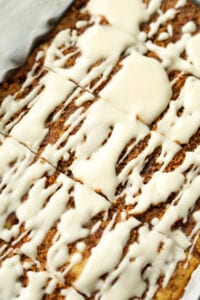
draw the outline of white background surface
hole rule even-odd
[[[47,32],[52,26],[47,22],[55,20],[63,13],[72,2],[72,0],[0,0],[0,83],[3,79],[7,71],[15,68],[23,63],[35,39]]]
[[[193,274],[189,283],[185,291],[185,293],[183,297],[182,296],[182,300],[198,300],[198,297],[200,297],[200,265]]]

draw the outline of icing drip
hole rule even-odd
[[[30,299],[31,300],[36,300],[34,299],[42,300],[42,298],[45,293],[44,287],[46,286],[48,275],[46,272],[36,272],[38,273],[32,272],[27,272],[29,283],[27,287],[25,288],[21,288],[20,294],[18,298],[20,300]]]
[[[195,52],[197,51],[194,40],[195,37],[191,37],[190,33],[187,32],[182,35],[181,39],[174,43],[169,43],[165,48],[157,45],[152,42],[153,41],[148,40],[146,41],[146,45],[147,49],[153,52],[159,57],[162,62],[163,65],[169,72],[174,70],[178,70],[187,73],[191,74],[197,77],[200,77],[200,74],[199,69],[197,66],[197,60],[199,59],[194,57],[196,57]],[[185,50],[188,55],[192,55],[192,58],[187,60],[182,58],[181,55],[184,51]],[[192,46],[191,47],[190,49],[188,45]]]
[[[162,14],[157,18],[156,22],[152,22],[150,25],[150,32],[149,30],[148,37],[150,38],[154,36],[158,31],[160,26],[164,24],[169,20],[174,19],[174,18],[176,14],[177,13],[175,9],[171,9],[167,10],[164,14]]]
[[[20,276],[24,275],[25,270],[21,264],[19,254],[12,257],[5,259],[2,264],[0,270],[0,291],[2,299],[12,299],[27,300],[25,299],[36,300],[34,299],[42,300],[43,296],[45,293],[45,286],[47,282],[48,276],[47,272],[30,272],[32,271],[27,272],[28,282],[27,286],[24,288],[20,282]]]
[[[99,273],[104,271],[98,263],[97,256],[95,257],[91,256],[84,270],[75,285],[79,290],[87,295],[91,295],[91,286],[94,288],[98,286],[100,290],[99,295],[101,299],[128,299],[131,297],[141,297],[147,287],[147,281],[149,286],[145,299],[151,299],[155,292],[157,279],[160,274],[165,275],[164,284],[167,284],[171,274],[175,268],[176,262],[184,258],[184,254],[183,250],[174,245],[172,241],[167,239],[162,235],[155,231],[150,231],[146,226],[142,226],[139,230],[139,235],[138,242],[133,243],[129,248],[127,252],[114,272],[109,272],[105,282],[101,284],[96,278],[98,277]],[[94,250],[94,253],[101,251],[102,244],[101,246],[100,242]],[[141,270],[145,268],[148,264],[149,266],[141,278]],[[162,251],[158,254],[158,249],[161,243],[163,243]],[[86,285],[91,281],[96,281],[90,286]],[[112,265],[109,263],[106,269],[107,273],[109,271],[108,267]],[[150,243],[152,247],[147,247]],[[126,289],[122,288],[126,285]],[[149,248],[148,252],[145,250]],[[112,260],[111,256],[108,257]],[[114,237],[112,241],[114,242]]]
[[[161,41],[165,40],[169,38],[169,33],[167,32],[164,32],[160,33],[160,34],[158,38],[159,41]]]
[[[179,97],[176,101],[171,101],[169,107],[164,116],[158,123],[158,131],[173,140],[183,144],[187,143],[191,137],[198,129],[200,125],[200,106],[199,102],[200,84],[200,80],[193,77],[188,77],[186,81]],[[178,111],[183,108],[183,111],[181,115],[178,115]]]
[[[18,92],[17,92],[13,95],[11,95],[7,96],[1,104],[0,109],[1,122],[0,123],[0,130],[4,132],[4,133],[8,133],[11,128],[20,120],[22,114],[22,110],[27,107],[31,106],[31,103],[34,103],[35,99],[40,91],[41,87],[42,89],[42,84],[38,83],[36,86],[31,89],[33,82],[38,79],[37,78],[41,76],[42,72],[42,70],[36,71],[39,66],[38,62],[36,62],[30,72],[28,72],[26,79],[21,88],[20,91],[23,95],[26,89],[30,88],[30,92],[24,97],[18,101],[17,102]],[[20,114],[15,118],[12,118],[18,113]]]
[[[189,61],[193,64],[196,69],[199,69],[200,65],[199,50],[200,52],[200,34],[198,34],[196,35],[190,39],[186,47],[186,51],[188,56]]]
[[[109,203],[101,197],[78,183],[75,184],[72,180],[61,174],[57,177],[56,181],[48,187],[45,188],[46,174],[52,175],[56,172],[53,167],[41,160],[39,160],[33,163],[34,155],[22,145],[12,139],[8,138],[3,142],[0,148],[1,157],[4,161],[4,168],[1,168],[1,188],[7,186],[1,193],[0,197],[2,205],[1,208],[1,231],[0,229],[1,238],[9,242],[12,237],[18,237],[20,227],[23,223],[25,228],[30,235],[31,239],[30,241],[22,245],[21,251],[28,256],[34,259],[36,255],[37,248],[42,242],[48,232],[63,214],[60,225],[57,226],[61,236],[65,232],[65,240],[73,241],[77,239],[77,234],[81,239],[81,235],[85,236],[90,232],[84,229],[81,230],[81,226],[89,221],[89,219],[101,211],[108,209]],[[70,194],[66,194],[73,186],[75,202],[77,208],[64,214],[66,206],[69,200]],[[10,229],[4,228],[8,216],[15,211],[18,223]],[[22,197],[28,193],[25,203],[21,201]],[[48,214],[48,221],[41,222]],[[15,162],[12,168],[8,168],[11,162]],[[67,236],[66,228],[69,228],[69,238]],[[56,258],[49,262],[51,265]],[[82,219],[80,216],[80,211],[82,211]],[[86,198],[88,202],[82,201]],[[37,203],[35,200],[37,194]],[[48,202],[45,206],[45,204],[48,198]],[[74,237],[71,235],[74,231]]]
[[[130,235],[130,231],[135,227],[139,225],[139,222],[133,218],[129,219],[116,225],[114,229],[110,231],[110,223],[105,230],[100,241],[99,242],[97,247],[93,249],[92,255],[90,257],[81,275],[75,285],[79,290],[89,296],[91,292],[97,289],[100,283],[97,283],[98,279],[104,274],[111,272],[115,268],[119,262],[124,247]],[[98,263],[96,262],[104,260],[105,264],[100,265],[99,264],[97,268],[93,267]],[[111,245],[115,245],[114,247]]]
[[[122,183],[126,182],[125,196],[126,204],[133,204],[139,202],[140,197],[133,197],[143,187],[145,190],[150,188],[154,194],[155,183],[162,182],[163,178],[166,182],[171,175],[161,173],[172,159],[175,154],[180,150],[179,146],[166,138],[152,131],[151,136],[145,149],[135,158],[129,161],[121,171],[119,175],[119,182]],[[152,154],[158,146],[162,146],[160,155],[157,160],[162,166],[160,171],[154,173],[155,178],[154,180],[154,176],[151,181],[147,184],[143,185],[143,178],[141,175],[142,170],[144,169],[147,158]],[[151,203],[150,197],[148,201],[144,196],[142,204],[146,201],[147,208]],[[172,187],[167,185],[164,190],[169,194]],[[175,172],[172,176],[173,177],[176,173],[179,177],[179,181],[177,183],[181,181],[180,175]],[[162,195],[162,191],[159,191],[159,194]],[[159,184],[156,189],[159,190]],[[159,201],[163,202],[162,201],[162,196]],[[153,198],[152,196],[152,201],[154,201]],[[125,192],[123,190],[122,194]],[[174,183],[175,190],[176,188]]]
[[[74,192],[75,194],[75,209],[67,210],[62,216],[59,224],[58,225],[58,233],[56,241],[50,248],[48,252],[47,259],[47,269],[52,273],[67,260],[66,245],[70,243],[74,242],[89,235],[90,231],[84,228],[84,224],[88,223],[90,219],[100,212],[109,209],[109,203],[98,195],[91,191],[87,188],[80,185],[77,185]]]
[[[105,88],[101,91],[100,95],[108,101],[114,106],[123,111],[137,115],[145,122],[148,124],[152,122],[166,107],[171,97],[171,89],[170,84],[165,72],[160,64],[156,60],[139,55],[137,53],[133,53],[123,62],[123,67]]]
[[[57,106],[64,101],[73,89],[74,88],[74,84],[65,80],[52,72],[50,72],[42,78],[41,82],[44,86],[43,92],[39,95],[37,100],[30,110],[23,118],[11,131],[11,135],[18,139],[18,140],[31,146],[32,149],[36,149],[47,133],[49,131],[45,127],[45,122],[49,114],[54,111]],[[27,128],[29,129],[27,133]]]
[[[190,209],[191,211],[200,195],[199,189],[200,179],[199,174],[200,170],[199,166],[200,158],[198,154],[188,152],[183,163],[177,170],[183,172],[193,165],[193,168],[187,174],[185,183],[181,190],[176,197],[172,203],[168,208],[160,221],[156,226],[159,231],[165,234],[171,234],[170,230],[172,226],[176,221],[181,220],[185,220],[186,222]],[[188,202],[188,196],[191,199]],[[177,241],[178,243],[178,238]]]
[[[20,277],[23,273],[23,269],[20,264],[20,261],[18,256],[13,256],[2,263],[0,270],[0,292],[2,299],[12,299],[16,298],[18,294],[21,287],[20,282],[18,281]]]
[[[127,118],[127,115],[121,112],[116,110],[105,101],[101,100],[93,105],[89,111],[86,120],[80,130],[76,135],[69,138],[68,145],[75,143],[76,150],[75,151],[77,158],[72,165],[71,169],[75,177],[80,179],[86,184],[96,189],[100,189],[102,193],[112,200],[114,197],[114,192],[117,186],[117,180],[115,176],[115,166],[120,154],[124,147],[132,138],[136,138],[137,141],[144,137],[148,130],[143,124],[133,118]],[[101,144],[107,137],[110,127],[113,127],[111,135],[104,145]],[[92,148],[91,150],[91,141],[98,133],[98,138]],[[86,142],[82,144],[82,138],[83,134],[87,137]],[[102,171],[104,175],[102,178]],[[105,130],[105,128],[107,131],[107,135]],[[85,171],[87,168],[87,174]]]
[[[139,24],[142,22],[147,20],[148,15],[144,5],[141,0],[135,0],[130,2],[129,0],[124,1],[120,0],[111,0],[113,1],[102,0],[99,4],[99,0],[90,0],[87,7],[89,12],[93,15],[102,15],[106,17],[110,24],[120,27],[125,30],[133,34],[133,35],[137,35],[139,31]]]
[[[59,33],[47,51],[44,66],[65,76],[77,82],[82,86],[88,86],[92,80],[94,80],[99,77],[101,78],[92,89],[97,88],[107,78],[118,61],[122,53],[130,46],[134,43],[134,38],[129,34],[118,28],[109,25],[101,26],[97,24],[86,30],[83,34],[79,36],[73,31],[66,30]],[[64,68],[68,60],[76,54],[79,54],[75,64],[68,68]],[[68,50],[71,46],[77,48],[74,52],[70,52],[66,55],[63,55],[63,50]],[[95,66],[99,61],[100,63]]]
[[[185,6],[186,4],[186,0],[178,0],[176,5],[175,8],[177,9]]]
[[[65,296],[67,297],[64,299],[69,300],[84,300],[84,297],[80,295],[77,291],[72,288],[68,288],[70,289],[62,290],[62,295]]]
[[[183,33],[187,33],[187,32],[191,33],[196,31],[196,26],[194,22],[191,21],[187,23],[183,26],[182,31]]]

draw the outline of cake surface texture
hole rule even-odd
[[[5,82],[0,85],[0,300],[177,300],[181,298],[192,274],[200,263],[200,44],[200,10],[190,0],[75,0],[61,20],[45,39],[32,52],[25,63]]]

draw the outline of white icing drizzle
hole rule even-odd
[[[53,245],[49,249],[47,257],[47,268],[51,273],[56,271],[57,268],[62,265],[67,261],[67,250],[66,245],[75,241],[79,239],[87,237],[89,235],[90,231],[81,226],[85,225],[93,217],[100,212],[109,209],[109,203],[98,195],[91,191],[87,188],[78,184],[74,191],[75,193],[75,208],[64,212],[58,225],[58,233],[57,238]],[[88,199],[86,204],[85,199]]]
[[[171,101],[169,107],[164,116],[158,123],[158,131],[173,140],[183,144],[188,142],[192,135],[197,131],[200,126],[200,106],[199,102],[200,84],[200,80],[195,78],[191,76],[192,77],[188,77],[180,94],[178,99],[175,101]],[[179,109],[184,109],[180,116],[178,114]]]
[[[100,95],[114,106],[123,111],[133,113],[131,114],[137,115],[147,124],[152,122],[166,107],[171,97],[171,87],[165,72],[160,64],[156,60],[139,55],[136,53],[132,53],[123,63],[123,67],[105,88],[101,91]],[[124,100],[125,93],[126,95]]]
[[[158,31],[161,25],[165,24],[168,21],[172,19],[176,16],[177,11],[174,9],[170,9],[168,10],[164,13],[159,15],[159,16],[156,21],[151,23],[150,26],[150,30],[148,34],[149,39],[150,38],[155,35]]]
[[[158,39],[159,41],[163,41],[169,38],[169,36],[170,36],[168,32],[161,32],[159,35]]]
[[[165,48],[157,45],[151,41],[147,39],[146,44],[147,49],[155,53],[161,60],[163,65],[169,72],[174,70],[178,70],[183,72],[188,73],[197,77],[200,77],[200,74],[198,66],[199,65],[198,50],[199,45],[198,41],[199,37],[199,33],[192,38],[190,33],[186,32],[182,36],[179,40],[173,43],[169,43]],[[181,55],[185,50],[188,56],[188,59],[181,58]]]
[[[162,235],[156,231],[149,231],[148,227],[142,226],[139,230],[139,235],[138,242],[134,242],[129,248],[127,253],[122,259],[116,270],[112,272],[108,269],[111,264],[107,264],[105,271],[99,264],[97,267],[97,256],[91,256],[84,270],[75,285],[79,290],[87,295],[91,294],[91,288],[94,288],[98,286],[100,299],[128,299],[131,297],[141,297],[147,287],[147,281],[149,285],[145,299],[151,299],[155,292],[156,288],[156,283],[159,275],[163,274],[165,277],[163,285],[166,285],[178,261],[184,259],[184,253],[182,249],[177,247],[170,239],[167,239]],[[109,272],[105,282],[96,281],[100,272]],[[94,253],[101,251],[101,244],[97,244],[99,245],[94,249]],[[113,262],[113,258],[109,255],[113,252],[107,251],[104,259],[108,256]],[[141,275],[141,269],[144,269],[148,264],[149,266],[145,271],[142,278]],[[158,249],[161,243],[163,243],[162,250],[158,254]],[[87,285],[90,281],[96,282],[89,286]],[[149,248],[149,244],[154,245]],[[150,251],[146,251],[147,247]],[[127,289],[123,289],[125,285]]]
[[[41,82],[44,86],[43,92],[39,95],[37,100],[30,110],[14,128],[12,129],[10,134],[16,138],[20,141],[31,146],[32,149],[37,149],[40,143],[44,138],[48,131],[48,129],[45,129],[45,122],[50,113],[55,110],[58,105],[63,102],[72,91],[75,87],[73,83],[65,80],[64,78],[60,77],[52,72],[50,72],[42,78]],[[27,127],[29,129],[27,132]]]
[[[196,233],[199,234],[200,224],[200,211],[197,211],[193,213],[193,217],[196,223],[196,225],[193,229],[191,234],[190,235],[192,238]]]
[[[133,138],[135,138],[137,142],[146,136],[149,132],[148,128],[139,121],[134,118],[128,118],[126,114],[117,110],[104,100],[99,100],[91,106],[84,117],[85,119],[81,127],[76,134],[69,136],[64,146],[59,151],[55,151],[63,141],[65,141],[69,133],[67,132],[60,138],[56,144],[48,145],[43,153],[43,157],[55,164],[62,156],[67,160],[68,156],[71,151],[74,151],[77,159],[75,160],[70,168],[75,176],[89,186],[95,189],[99,189],[111,200],[113,200],[115,190],[117,186],[118,182],[114,175],[115,175],[115,165],[119,157],[121,152],[127,143]],[[77,125],[77,123],[74,124],[74,117],[69,122],[73,121],[71,126]],[[109,139],[105,142],[110,131],[112,133]],[[76,119],[80,122],[83,118],[83,117],[77,118]],[[56,156],[52,156],[52,152],[58,155]],[[83,140],[85,135],[86,139],[84,143]],[[102,178],[102,172],[104,172],[104,176]],[[85,171],[87,168],[87,174]],[[69,126],[69,131],[71,130]],[[94,141],[94,136],[96,140]]]
[[[67,297],[64,299],[69,300],[84,300],[84,297],[80,294],[73,288],[69,288],[65,290],[62,290],[62,295],[65,296]]]
[[[98,244],[96,248],[94,248],[92,254],[89,259],[81,275],[78,280],[75,284],[76,288],[84,293],[89,296],[92,291],[96,290],[100,283],[97,283],[99,277],[103,275],[112,271],[117,265],[119,261],[122,254],[123,249],[130,235],[130,231],[135,227],[139,225],[139,222],[133,218],[131,218],[118,224],[117,224],[113,230],[110,230],[112,223],[108,225],[103,234],[101,239]],[[104,260],[104,264],[100,265],[96,268],[95,266],[97,262]]]
[[[145,5],[139,0],[132,1],[126,0],[110,0],[112,1],[102,0],[99,4],[99,0],[90,0],[87,7],[89,12],[93,15],[102,15],[106,17],[110,24],[120,27],[126,31],[130,32],[134,35],[137,35],[139,30],[139,24],[142,22],[147,20],[148,15],[145,9]]]
[[[82,235],[86,236],[89,230],[81,229],[82,224],[85,224],[91,217],[104,210],[108,210],[109,203],[101,197],[78,183],[76,184],[64,175],[60,174],[54,184],[51,185],[45,189],[45,173],[54,174],[55,170],[50,165],[39,160],[31,164],[34,155],[22,145],[12,139],[7,138],[0,148],[2,162],[4,159],[4,168],[0,169],[3,180],[1,180],[1,187],[6,186],[0,194],[2,204],[1,209],[2,214],[1,221],[1,238],[9,241],[14,236],[19,235],[19,229],[21,224],[25,224],[25,227],[30,233],[31,240],[22,246],[22,252],[28,256],[34,258],[36,254],[37,247],[40,245],[46,235],[63,213],[62,222],[58,225],[60,236],[65,231],[65,239],[67,239],[67,230],[69,230],[70,241],[76,239],[77,234],[81,237]],[[75,185],[73,194],[75,198],[76,209],[72,209],[64,214],[66,205],[69,199],[70,195],[65,192]],[[7,217],[15,211],[19,222],[10,229],[3,229]],[[24,203],[20,202],[22,196],[28,192],[28,197]],[[14,166],[10,169],[8,165],[16,160]],[[48,221],[42,222],[46,215],[48,215]],[[44,202],[48,199],[48,203],[44,206]],[[37,198],[37,202],[35,202],[35,197],[40,194]],[[82,201],[87,198],[88,203]],[[79,209],[83,216],[81,219]],[[68,228],[70,224],[74,228]],[[14,201],[15,197],[19,201]],[[82,205],[84,205],[84,210],[82,210]],[[71,235],[74,231],[74,237]],[[15,149],[14,154],[12,149]]]
[[[173,26],[170,24],[167,25],[167,30],[170,37],[174,36],[173,35]]]
[[[147,11],[149,15],[151,15],[159,10],[160,10],[161,2],[161,0],[150,0],[149,4],[147,8]]]
[[[180,40],[168,43],[166,47],[156,45],[152,38],[161,31],[157,40],[164,41],[173,36],[173,28],[170,22],[187,2],[179,0],[175,7],[161,12],[161,0],[151,0],[147,8],[141,1],[103,0],[90,0],[84,10],[91,15],[89,21],[79,20],[73,30],[69,28],[58,33],[47,49],[38,53],[37,60],[45,58],[44,67],[36,61],[19,91],[3,99],[0,106],[0,131],[11,136],[6,138],[0,134],[0,237],[3,242],[0,251],[1,262],[0,273],[0,294],[3,300],[12,299],[28,300],[42,299],[44,295],[54,293],[58,283],[66,284],[66,277],[81,265],[79,273],[69,287],[62,288],[59,293],[68,300],[82,300],[88,297],[104,300],[152,299],[158,288],[158,279],[162,287],[166,287],[178,263],[186,259],[187,264],[199,235],[200,218],[196,205],[200,195],[200,147],[191,152],[187,151],[181,164],[171,171],[166,171],[167,166],[178,152],[184,150],[180,144],[186,144],[199,128],[200,112],[199,100],[200,88],[200,34],[190,35],[197,30],[195,23],[190,21],[183,26]],[[50,123],[55,126],[72,105],[73,111],[62,124],[61,132],[54,137],[54,142],[46,144],[37,160],[35,155],[50,132],[48,118],[52,116]],[[171,99],[173,82],[169,82],[168,73],[173,70],[189,74],[177,99]],[[150,158],[157,150],[156,169],[146,183],[143,171],[148,165]],[[55,230],[45,253],[46,265],[41,267],[39,250],[49,232]],[[139,218],[161,204],[163,208],[158,216],[152,217],[149,224],[142,224]],[[154,12],[158,13],[147,34],[139,30],[140,23],[150,19]],[[189,233],[182,230],[182,225],[172,228],[177,223],[187,223],[192,218],[194,222]],[[60,161],[67,164],[66,175],[57,171]],[[96,236],[96,244],[89,251],[87,240]],[[145,56],[146,51],[153,51],[160,61]],[[148,126],[164,112],[153,130]],[[24,275],[28,278],[27,286],[23,286],[19,278]],[[8,220],[14,214],[17,220],[11,227]],[[68,68],[68,62],[75,57],[75,64]],[[101,16],[106,18],[109,24],[101,24]],[[95,96],[90,92],[98,89],[99,95]],[[22,255],[31,261],[22,263]],[[162,32],[162,25],[167,25],[167,31]],[[146,144],[141,150],[139,146],[145,140]],[[110,213],[120,203],[122,207]],[[140,151],[132,155],[138,146]],[[108,80],[106,87],[100,86]],[[90,253],[85,259],[86,250]],[[87,30],[78,31],[86,26]],[[185,51],[185,58],[180,56]],[[174,199],[168,199],[174,194]]]
[[[35,99],[39,92],[42,87],[42,84],[38,83],[38,85],[31,89],[29,93],[19,101],[17,101],[18,92],[17,92],[13,95],[11,95],[7,96],[1,104],[0,111],[1,120],[0,125],[0,130],[4,132],[4,133],[8,133],[10,129],[11,128],[20,120],[22,113],[21,114],[22,109],[26,107],[27,106],[31,106],[31,103],[34,103]],[[36,72],[37,66],[38,68],[38,63],[36,62],[33,67],[31,71],[27,73],[27,75],[26,79],[21,88],[20,92],[22,93],[24,92],[26,88],[31,88],[33,81],[37,79],[41,74],[43,70],[39,70],[39,72]],[[9,122],[16,113],[19,113],[19,117],[15,118],[10,122]]]
[[[189,168],[189,167],[193,166],[193,168],[187,173],[185,182],[182,188],[172,203],[167,209],[164,215],[156,226],[156,228],[158,231],[168,235],[172,234],[171,230],[171,226],[178,220],[182,220],[186,221],[189,213],[194,206],[200,195],[199,189],[200,179],[199,175],[200,171],[199,164],[200,166],[200,158],[199,154],[188,152],[182,165],[177,168],[177,172],[179,171],[183,172]],[[177,243],[181,243],[182,239],[179,242],[179,237],[178,234],[175,238]],[[187,200],[189,196],[190,201]],[[197,229],[199,225],[197,222]],[[193,234],[190,235],[193,237]],[[198,217],[197,220],[198,223]]]
[[[122,52],[123,52],[134,43],[134,37],[119,28],[108,25],[102,26],[97,24],[88,28],[82,35],[78,36],[76,32],[68,30],[61,31],[55,38],[51,45],[47,50],[44,66],[69,78],[79,83],[81,86],[88,87],[91,81],[101,76],[101,78],[93,88],[93,90],[100,86],[103,81],[108,78],[109,75],[118,61]],[[65,69],[65,65],[69,59],[76,54],[80,54],[80,57],[77,58],[74,66]],[[77,48],[73,52],[69,52],[67,55],[63,55],[63,51],[68,49],[74,46]],[[102,62],[96,66],[93,65],[102,60]]]
[[[117,111],[111,107],[106,102],[102,101],[91,107],[90,113],[79,133],[77,136],[81,142],[80,135],[84,134],[90,138],[90,134],[91,128],[96,136],[95,128],[100,130],[102,126],[109,131],[109,126],[113,126],[111,137],[108,140],[103,146],[100,146],[103,141],[106,137],[106,131],[103,136],[99,134],[99,138],[96,142],[99,147],[92,155],[91,150],[91,143],[88,138],[85,143],[78,145],[76,152],[80,158],[74,161],[71,169],[75,177],[81,179],[86,184],[94,188],[99,189],[111,200],[114,196],[114,192],[117,186],[117,182],[114,175],[115,173],[115,165],[125,145],[129,142],[131,138],[141,139],[147,131],[146,127],[139,122],[133,119],[127,119],[127,115]],[[76,139],[76,135],[68,140],[70,141]],[[135,127],[131,126],[132,122],[134,122]],[[102,171],[104,175],[102,178]],[[87,168],[87,174],[85,171]],[[95,114],[96,107],[97,109]]]
[[[176,9],[183,7],[186,5],[187,0],[178,0],[175,6]]]
[[[193,36],[189,41],[186,47],[186,51],[188,56],[189,61],[193,64],[196,69],[199,69],[200,65],[200,59],[199,55],[200,47],[200,34],[196,34],[198,35]]]
[[[18,280],[23,273],[23,269],[20,263],[19,257],[18,256],[14,256],[4,261],[3,262],[0,269],[0,292],[2,299],[12,299],[16,298],[18,294],[21,287],[21,285],[19,281]]]
[[[27,275],[28,279],[28,283],[26,287],[23,287],[20,282],[20,276],[22,276],[24,272],[23,268],[21,264],[19,254],[12,257],[5,259],[2,264],[0,270],[0,287],[1,299],[6,299],[33,300],[37,299],[42,300],[43,296],[45,292],[45,286],[47,282],[48,276],[47,272],[34,272],[28,271],[26,275]]]
[[[47,270],[50,270],[49,274],[53,274],[53,270],[66,262],[68,257],[67,244],[89,235],[89,230],[82,228],[91,218],[100,212],[109,209],[109,203],[103,198],[87,188],[78,183],[75,183],[64,175],[60,174],[54,183],[45,188],[45,174],[53,175],[56,171],[50,165],[41,160],[33,162],[34,156],[31,152],[22,145],[10,138],[6,138],[1,137],[3,143],[0,148],[0,152],[2,161],[0,173],[1,179],[1,188],[5,187],[1,193],[0,197],[1,201],[1,227],[0,229],[1,239],[7,241],[18,236],[17,240],[20,241],[20,227],[23,223],[30,240],[21,246],[20,251],[35,261],[38,246],[42,243],[46,235],[56,222],[60,219],[58,223],[57,239],[49,250],[47,257]],[[19,299],[28,299],[27,297],[31,295],[40,299],[44,292],[43,287],[48,277],[44,274],[28,272],[29,284],[26,288],[20,288]],[[9,229],[4,228],[8,216],[15,211],[18,222]],[[65,208],[69,200],[70,192],[66,193],[73,187],[73,192],[71,192],[75,200],[75,208],[65,212]],[[23,274],[19,272],[10,276],[11,286]],[[1,267],[2,276],[5,276],[4,272],[12,272],[8,269],[9,265],[5,270]],[[10,299],[11,299],[10,292],[6,289],[3,293]],[[79,260],[77,255],[73,257],[72,262],[76,264]],[[26,201],[22,202],[20,200],[28,192]],[[17,271],[19,262],[16,256],[15,261]],[[10,166],[14,161],[14,166]],[[25,234],[21,234],[22,239]],[[51,259],[51,253],[53,253],[53,257]],[[48,198],[48,203],[45,204]]]
[[[28,272],[27,274],[29,282],[26,288],[21,288],[19,297],[17,298],[20,300],[36,300],[34,299],[42,300],[43,294],[44,296],[45,291],[44,287],[45,287],[47,283],[48,275],[46,272],[36,272],[38,273],[32,272]]]
[[[195,31],[196,31],[196,24],[192,21],[190,21],[184,25],[182,29],[183,34],[184,33],[188,33],[186,32],[191,33]]]
[[[87,25],[89,23],[87,21],[81,20],[79,21],[77,21],[76,24],[76,28],[80,29],[81,28]]]
[[[155,149],[160,146],[162,147],[161,152],[157,160],[162,166],[161,170],[164,170],[175,154],[180,150],[179,146],[166,138],[154,132],[152,132],[146,148],[135,158],[129,161],[119,174],[119,182],[122,183],[126,182],[126,186],[125,193],[126,198],[125,199],[127,204],[132,204],[136,203],[140,201],[140,197],[134,197],[135,194],[143,187],[148,190],[150,188],[151,192],[155,193],[154,192],[155,187],[154,178],[147,184],[143,186],[143,177],[140,175],[145,165],[146,160],[148,156],[152,154]],[[159,177],[156,172],[154,175],[156,179],[156,185],[158,179],[160,184],[164,178],[167,182],[169,176],[158,171]],[[169,194],[172,187],[167,185],[165,192]],[[143,197],[143,201],[144,202],[140,203],[145,205],[144,201],[150,201],[148,207],[151,203],[150,199],[148,200]],[[154,200],[152,196],[152,201],[156,201],[156,199]],[[160,191],[160,195],[162,195],[162,191]],[[162,196],[160,200],[162,202]]]

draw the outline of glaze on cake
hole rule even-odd
[[[199,237],[200,217],[200,131],[200,107],[199,103],[200,79],[200,56],[198,51],[200,43],[200,21],[198,9],[189,1],[149,1],[92,0],[88,1],[75,1],[66,15],[44,42],[37,47],[24,66],[7,82],[0,86],[0,199],[1,203],[0,242],[1,249],[0,290],[3,299],[65,299],[69,300],[98,299],[106,300],[153,299],[180,299],[192,273],[200,262],[200,241]]]

